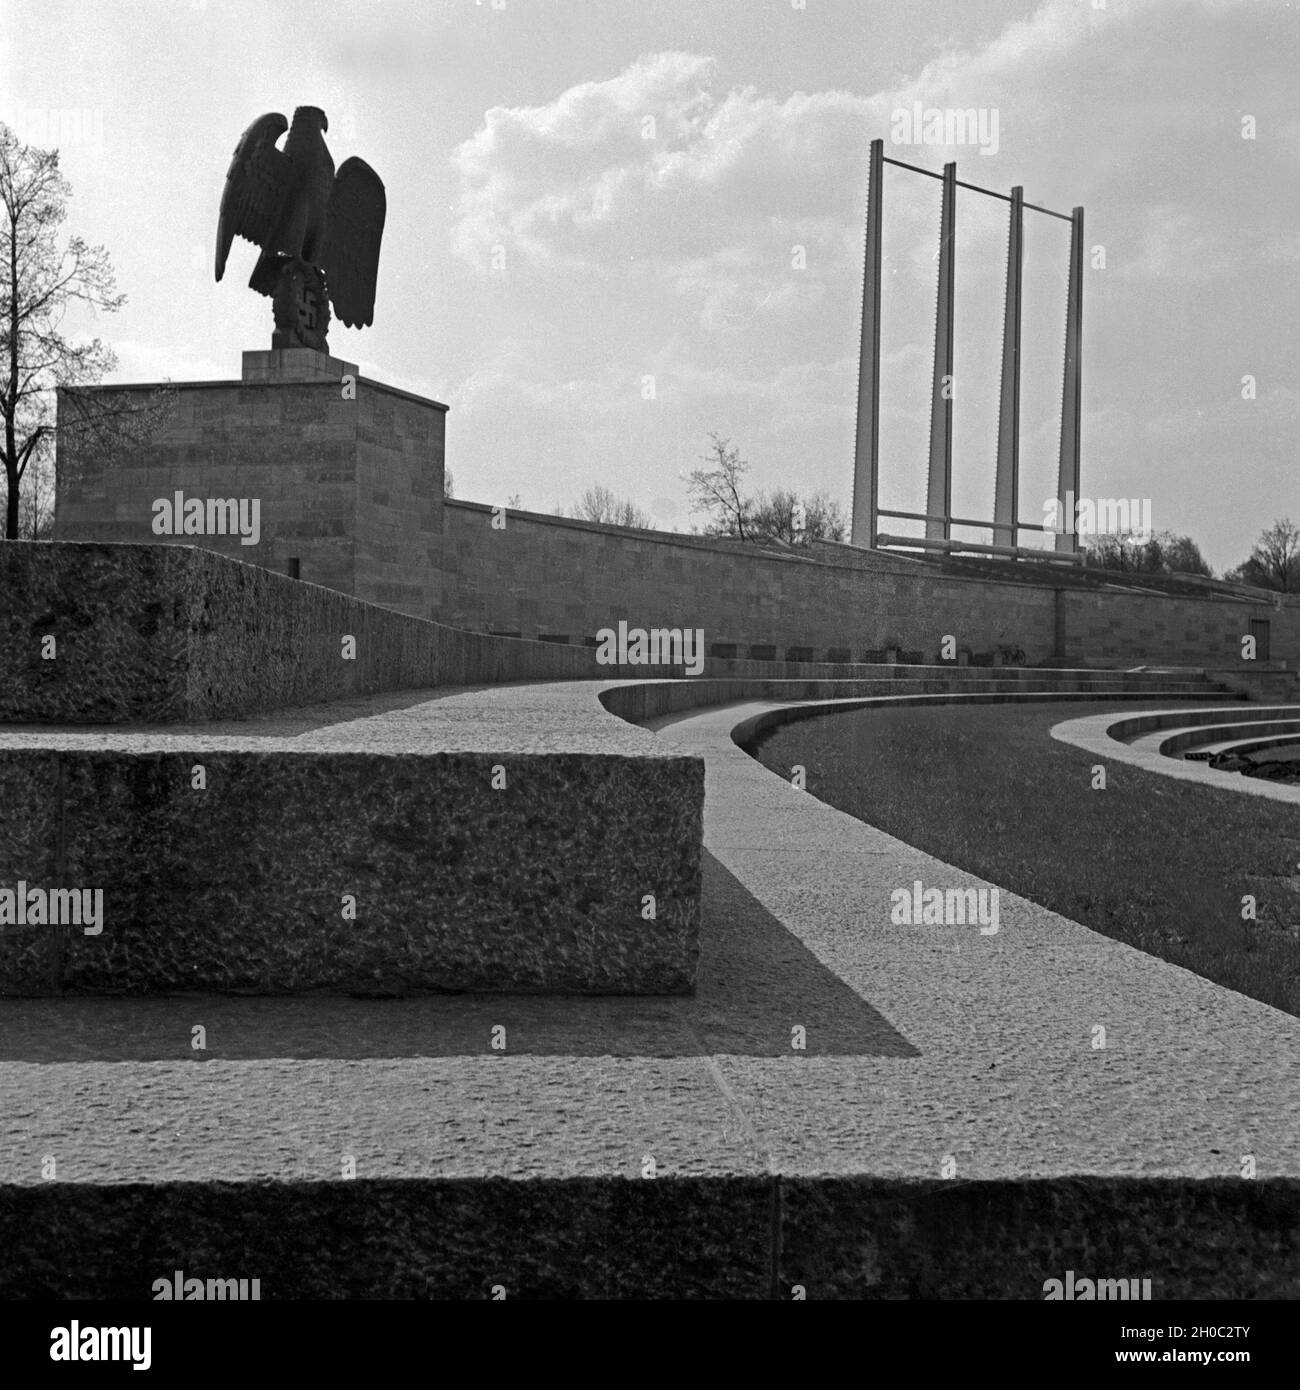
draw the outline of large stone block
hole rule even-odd
[[[504,1287],[512,1299],[757,1299],[770,1296],[773,1264],[771,1182],[758,1175],[672,1177],[649,1182],[611,1170],[594,1176],[393,1178],[387,1175],[361,1182],[260,1180],[108,1181],[0,1185],[0,1236],[8,1257],[0,1266],[0,1299],[148,1299],[159,1276],[170,1280],[173,1272],[255,1271],[262,1300],[399,1299],[481,1299]],[[503,1143],[517,1143],[517,1124],[493,1118]],[[402,1115],[416,1114],[418,1094],[402,1100]]]
[[[67,926],[0,924],[0,994],[157,992],[186,989],[262,993],[327,990],[382,994],[454,991],[678,994],[693,989],[698,948],[704,764],[687,757],[583,753],[290,751],[282,739],[231,750],[198,744],[178,751],[137,750],[127,735],[103,749],[0,749],[0,801],[33,811],[0,845],[0,888],[102,890],[102,917],[95,935]]]

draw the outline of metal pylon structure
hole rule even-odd
[[[871,142],[867,210],[851,542],[859,546],[981,551],[1004,554],[1044,554],[1019,548],[1019,531],[1049,531],[1043,523],[1019,520],[1020,462],[1019,452],[1022,297],[1024,213],[1026,209],[1071,223],[1058,481],[1059,515],[1068,529],[1056,533],[1055,550],[1062,557],[1077,558],[1078,548],[1067,500],[1080,496],[1083,221],[1082,206],[1067,214],[1026,202],[1020,185],[1007,195],[958,180],[955,162],[946,163],[941,174],[885,156],[883,138]],[[924,514],[879,508],[881,265],[884,166],[888,164],[941,180],[939,270],[932,383],[926,507]],[[957,517],[952,514],[952,469],[956,203],[958,187],[1010,203],[1010,212],[993,521]],[[897,537],[880,532],[881,516],[924,522],[925,538]],[[953,525],[992,530],[993,545],[952,541]]]

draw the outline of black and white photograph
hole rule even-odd
[[[1262,0],[2,0],[0,42],[0,1343],[42,1382],[73,1361],[180,1377],[262,1368],[344,1373],[369,1342],[413,1354],[442,1329],[426,1302],[858,1302],[852,1339],[902,1371],[1229,1363],[1285,1375],[1300,1250],[1300,2]]]

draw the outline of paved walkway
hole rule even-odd
[[[734,746],[732,728],[776,707],[753,702],[655,722],[664,737],[706,758],[705,845],[785,927],[890,1023],[920,1054],[909,1059],[837,1059],[808,1064],[799,1084],[747,1059],[724,1059],[734,1093],[754,1102],[767,1149],[782,1171],[824,1169],[931,1175],[949,1152],[965,1177],[1077,1174],[1236,1176],[1242,1154],[1255,1154],[1261,1175],[1300,1174],[1300,1021],[1117,942],[1003,890],[998,934],[982,936],[977,927],[891,926],[890,892],[919,880],[928,888],[988,885],[793,789]],[[1105,1050],[1092,1046],[1097,1027],[1105,1027]],[[1081,874],[1104,872],[1104,865],[1079,864]]]

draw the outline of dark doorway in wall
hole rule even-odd
[[[301,579],[300,568],[300,559],[297,557],[290,557],[287,562],[287,573],[290,578],[297,579]]]
[[[1256,659],[1263,661],[1270,659],[1270,621],[1266,619],[1251,619],[1249,623],[1250,635],[1254,637],[1256,642]]]

